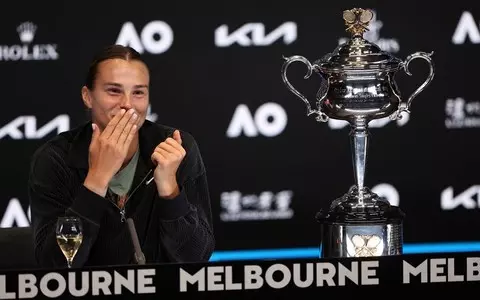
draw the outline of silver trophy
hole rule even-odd
[[[322,225],[321,257],[357,257],[399,255],[403,253],[403,227],[404,213],[397,207],[392,205],[385,199],[374,193],[364,184],[369,132],[368,125],[371,120],[388,117],[393,120],[401,119],[404,112],[409,114],[412,101],[434,78],[434,65],[431,59],[433,53],[417,52],[409,56],[403,61],[380,49],[377,45],[362,38],[374,14],[371,10],[356,8],[343,12],[343,18],[351,37],[348,41],[312,64],[305,57],[297,55],[286,58],[281,71],[283,81],[289,90],[307,105],[307,116],[315,114],[318,122],[327,122],[329,118],[348,121],[351,128],[350,132],[355,184],[342,196],[334,200],[326,211],[321,211],[315,216]],[[295,89],[287,78],[287,68],[294,62],[303,62],[308,69],[304,79],[309,78],[315,71],[320,77],[320,87],[316,95],[316,109],[312,109],[308,99]],[[429,65],[429,76],[410,96],[406,101],[402,100],[400,92],[394,78],[397,72],[403,70],[410,76],[409,63],[416,58],[425,59]]]

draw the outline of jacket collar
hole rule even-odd
[[[151,160],[151,155],[159,143],[163,141],[173,133],[173,129],[171,128],[154,123],[146,119],[139,131],[139,138],[140,156],[148,169],[154,168],[154,164]],[[79,169],[88,170],[89,166],[88,158],[89,156],[89,149],[92,133],[92,124],[90,121],[85,124],[78,127],[70,132],[73,136],[70,146],[68,158],[68,164],[73,167]]]

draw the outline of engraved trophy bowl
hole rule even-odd
[[[318,212],[316,218],[322,225],[322,234],[321,257],[352,257],[397,255],[402,254],[403,244],[403,224],[404,214],[399,208],[392,205],[386,200],[374,193],[364,184],[369,136],[368,125],[371,120],[388,117],[393,120],[402,118],[402,113],[409,113],[412,101],[434,78],[434,65],[431,57],[433,53],[416,52],[408,56],[404,61],[382,50],[374,43],[367,41],[363,36],[374,13],[369,9],[354,8],[343,12],[346,29],[351,35],[350,39],[319,59],[312,63],[303,56],[297,55],[286,57],[281,70],[283,82],[291,92],[303,101],[307,107],[307,117],[315,113],[317,122],[327,122],[329,118],[347,121],[350,125],[351,145],[355,184],[342,196],[333,201],[328,210]],[[308,79],[314,72],[319,75],[320,87],[316,94],[316,106],[313,110],[310,101],[292,86],[287,77],[288,67],[294,62],[301,62],[307,66],[307,72],[303,79]],[[409,69],[410,62],[418,57],[428,62],[429,73],[425,81],[404,101],[395,80],[395,75],[402,70],[408,75],[412,75]]]

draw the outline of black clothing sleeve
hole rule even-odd
[[[209,196],[205,172],[196,178],[184,183],[181,189],[181,193],[174,199],[168,200],[159,198],[156,207],[156,214],[159,219],[160,233],[162,242],[164,246],[163,252],[167,255],[170,261],[175,262],[202,261],[208,261],[214,249],[215,242],[210,222],[208,207],[200,205],[209,202]]]
[[[176,262],[203,261],[208,261],[215,247],[215,241],[213,231],[210,199],[206,172],[199,148],[194,138],[189,133],[182,133],[184,141],[186,144],[187,154],[179,168],[177,176],[177,180],[180,185],[180,193],[175,199],[163,199],[157,196],[154,215],[159,219],[159,226],[160,240],[162,241],[163,251],[167,256],[169,261]]]
[[[98,233],[100,220],[103,216],[107,206],[112,204],[104,198],[88,189],[81,182],[72,190],[68,190],[69,182],[74,180],[61,151],[54,146],[40,148],[34,155],[31,166],[28,189],[31,207],[32,224],[34,237],[34,252],[37,263],[42,267],[62,267],[66,266],[66,260],[56,242],[56,221],[59,216],[77,216],[82,220],[83,234],[83,242],[75,257],[75,266],[82,266],[88,258],[90,249],[95,242]]]

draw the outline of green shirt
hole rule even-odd
[[[135,173],[139,155],[139,151],[138,149],[130,161],[125,167],[115,174],[109,183],[109,189],[114,193],[120,196],[126,195],[130,189],[132,185],[133,179]]]

